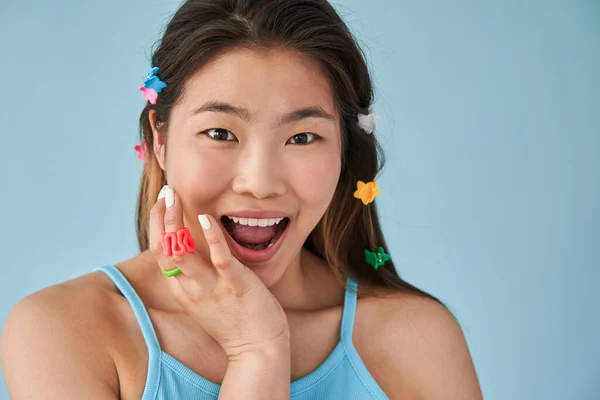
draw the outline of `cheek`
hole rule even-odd
[[[335,191],[340,174],[341,164],[340,158],[331,156],[323,157],[314,160],[314,162],[306,163],[300,168],[295,171],[295,176],[294,181],[298,183],[296,192],[303,203],[321,214],[327,209]]]
[[[203,208],[203,205],[210,202],[227,188],[230,183],[230,175],[231,167],[230,162],[218,152],[204,151],[200,151],[188,147],[179,149],[175,156],[171,155],[168,167],[169,177],[169,181],[179,192],[184,199],[194,199],[194,208]]]

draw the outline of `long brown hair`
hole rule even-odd
[[[171,110],[180,97],[185,84],[192,74],[222,52],[235,47],[262,49],[277,47],[293,48],[311,56],[319,63],[333,87],[336,106],[340,113],[342,134],[342,160],[341,175],[331,204],[318,224],[306,240],[305,247],[326,261],[341,284],[345,286],[346,276],[358,280],[360,289],[366,287],[408,292],[428,297],[444,305],[440,300],[404,281],[397,273],[393,261],[389,261],[377,270],[365,262],[364,248],[373,251],[378,246],[388,249],[380,225],[375,202],[366,206],[352,195],[357,181],[371,182],[383,167],[384,157],[375,134],[367,134],[357,126],[357,113],[367,114],[373,100],[373,87],[364,56],[354,37],[333,7],[325,0],[188,0],[180,6],[170,21],[151,59],[153,66],[159,67],[159,77],[169,85],[161,92],[155,105],[148,103],[140,115],[140,137],[152,149],[153,131],[148,118],[149,110],[156,110],[158,134],[166,133]],[[149,249],[147,232],[149,212],[161,188],[167,181],[153,153],[150,151],[143,170],[137,208],[137,233],[140,251]]]

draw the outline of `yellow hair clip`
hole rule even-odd
[[[357,189],[354,193],[354,198],[361,199],[364,205],[368,205],[369,203],[373,202],[374,198],[380,194],[381,190],[377,187],[377,183],[375,179],[371,182],[366,183],[361,181],[357,181]]]

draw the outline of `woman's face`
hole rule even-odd
[[[155,133],[154,150],[171,186],[183,200],[185,225],[191,228],[197,243],[202,236],[196,216],[200,213],[212,214],[226,229],[227,240],[234,256],[264,278],[279,276],[296,260],[306,238],[324,214],[333,196],[341,170],[341,144],[339,115],[335,107],[331,86],[317,63],[302,53],[285,49],[256,52],[244,49],[235,49],[221,55],[191,77],[178,104],[173,108],[168,126],[166,150]],[[253,226],[252,216],[258,220],[254,223],[269,227]],[[286,217],[274,226],[278,218]]]

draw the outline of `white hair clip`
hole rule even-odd
[[[375,130],[379,119],[379,115],[377,113],[375,109],[370,110],[368,115],[358,114],[358,124],[360,128],[364,130],[367,134],[371,134]]]

